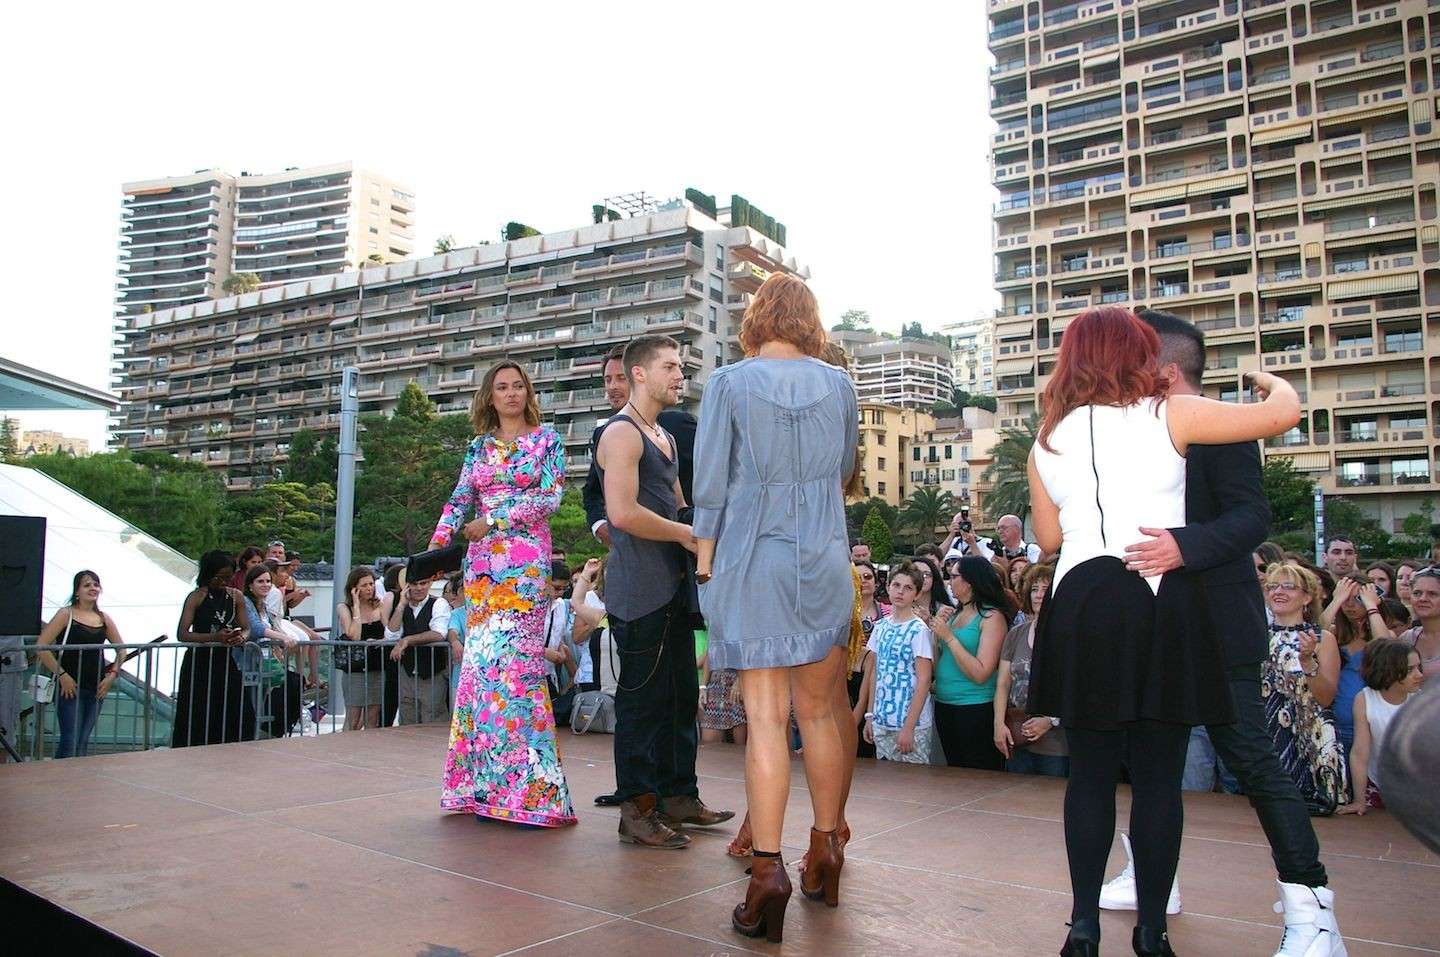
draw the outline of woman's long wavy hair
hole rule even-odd
[[[746,356],[754,356],[767,341],[787,341],[808,356],[820,357],[828,341],[816,297],[800,277],[786,273],[773,273],[763,282],[743,317],[739,334],[740,343]]]
[[[1127,407],[1147,398],[1163,398],[1170,382],[1158,367],[1159,337],[1154,330],[1128,310],[1112,305],[1084,311],[1064,329],[1060,352],[1052,376],[1043,393],[1044,419],[1036,439],[1045,450],[1053,451],[1048,441],[1054,429],[1072,410],[1088,405]]]
[[[511,368],[519,373],[527,393],[524,417],[526,424],[534,429],[540,425],[540,412],[536,392],[531,378],[521,365],[511,360],[503,360],[489,368],[472,400],[470,412],[472,423],[476,435],[485,435],[495,432],[500,425],[499,416],[495,409],[492,399],[495,379],[500,371]]]

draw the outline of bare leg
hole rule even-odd
[[[744,723],[734,727],[731,731],[734,743],[738,745],[745,745],[747,741],[747,727]]]
[[[795,712],[804,745],[803,756],[814,815],[814,827],[821,832],[836,829],[840,810],[846,766],[841,734],[833,715],[836,687],[844,694],[844,688],[840,681],[847,653],[845,648],[834,647],[823,661],[790,669]]]
[[[740,672],[750,734],[746,754],[746,785],[749,820],[753,837],[753,847],[760,852],[779,853],[784,813],[789,790],[790,768],[789,748],[790,670],[785,668],[747,669]]]
[[[723,743],[724,739],[724,731],[716,729],[706,728],[701,727],[701,743]]]
[[[843,832],[848,826],[845,813],[857,759],[859,733],[850,703],[843,667],[832,693],[831,712],[840,737],[840,745],[843,752],[844,768],[839,807],[838,825]]]

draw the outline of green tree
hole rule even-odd
[[[7,459],[19,454],[19,421],[0,414],[0,460]]]
[[[850,309],[843,313],[839,322],[832,327],[832,331],[872,331],[872,320],[867,310],[859,309]]]
[[[261,282],[259,275],[252,272],[239,272],[228,275],[222,284],[222,290],[228,295],[239,295],[254,292],[260,288]]]
[[[334,489],[326,482],[310,486],[291,481],[267,483],[248,493],[232,494],[226,501],[221,527],[221,539],[229,548],[252,544],[261,545],[270,540],[279,539],[313,559],[330,553],[331,549],[324,546],[325,535],[333,524]]]
[[[872,561],[878,564],[889,564],[894,553],[893,541],[890,529],[878,509],[872,507],[866,517],[861,532],[861,540],[870,547]]]
[[[284,480],[311,486],[322,482],[333,485],[337,480],[338,470],[338,444],[335,435],[327,435],[322,438],[313,430],[306,428],[296,431],[292,437],[288,465],[283,475]]]
[[[553,547],[564,551],[571,568],[578,571],[586,559],[603,557],[606,549],[590,532],[589,524],[586,520],[579,485],[568,485],[563,493],[560,507],[550,520]]]
[[[180,460],[164,453],[119,451],[78,458],[70,455],[38,455],[16,462],[46,474],[190,558],[196,558],[206,550],[222,545],[219,522],[224,502],[224,487],[217,476],[198,463]]]
[[[436,239],[434,246],[434,254],[439,255],[448,253],[456,248],[456,242],[453,234],[445,234]]]
[[[922,542],[932,538],[936,529],[949,521],[957,506],[951,491],[928,487],[917,488],[900,504],[899,517],[901,525],[915,531]]]
[[[1271,512],[1271,529],[1274,535],[1313,529],[1313,495],[1314,483],[1306,476],[1294,470],[1292,461],[1285,457],[1273,456],[1265,460],[1262,473],[1262,484]]]
[[[418,385],[412,382],[402,391],[393,414],[365,416],[359,442],[363,458],[356,480],[355,542],[353,552],[357,560],[382,555],[414,554],[426,548],[441,510],[455,484],[467,446],[473,434],[467,417],[461,414],[437,416],[433,404]]]
[[[847,530],[852,541],[859,538],[865,521],[872,510],[878,511],[881,519],[893,535],[899,525],[899,513],[897,508],[879,497],[873,497],[846,506]]]
[[[1030,500],[1028,478],[1028,459],[1036,439],[1040,423],[1040,415],[1038,411],[1027,416],[1020,426],[1002,429],[997,443],[991,450],[992,461],[982,475],[982,480],[990,484],[991,489],[984,502],[986,514],[992,517],[1012,513],[1020,517],[1023,523],[1030,511]]]
[[[1360,557],[1364,559],[1378,559],[1390,555],[1391,537],[1379,524],[1377,520],[1365,514],[1358,504],[1348,497],[1340,496],[1327,496],[1324,503],[1325,535],[1327,539],[1340,535],[1352,539]]]

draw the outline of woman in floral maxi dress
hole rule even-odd
[[[478,434],[470,446],[455,489],[436,528],[430,548],[445,547],[459,531],[472,540],[463,566],[466,607],[466,634],[442,789],[442,808],[535,826],[561,826],[577,822],[556,745],[555,723],[545,679],[543,622],[547,610],[541,587],[549,577],[551,541],[547,518],[559,508],[565,471],[564,443],[552,428],[539,425],[538,407],[528,376],[514,363],[504,362],[489,370],[471,409]],[[466,524],[466,513],[474,507],[476,519]]]

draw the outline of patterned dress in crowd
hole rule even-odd
[[[577,821],[557,749],[554,717],[546,683],[543,584],[549,576],[551,539],[547,518],[559,508],[565,471],[563,443],[552,427],[542,427],[509,443],[488,435],[477,437],[470,446],[455,489],[436,528],[430,548],[444,547],[460,533],[470,514],[490,520],[491,528],[485,539],[470,544],[465,562],[466,634],[442,789],[442,808],[538,826],[561,826]]]
[[[1348,789],[1345,753],[1339,739],[1332,712],[1318,702],[1301,667],[1299,638],[1307,633],[1319,641],[1320,631],[1311,623],[1296,626],[1271,625],[1270,653],[1263,666],[1261,691],[1264,698],[1267,727],[1280,761],[1313,811],[1331,814],[1337,805],[1345,802]]]

